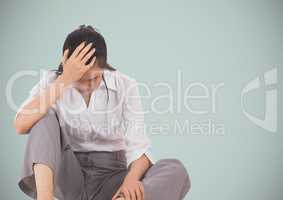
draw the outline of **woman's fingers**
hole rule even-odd
[[[77,57],[79,60],[82,60],[85,56],[87,52],[88,52],[92,45],[92,43],[90,43],[84,47],[80,52]]]
[[[88,65],[86,65],[88,68],[93,66],[96,60],[96,56],[94,56],[91,61]]]
[[[144,187],[142,183],[140,183],[140,187],[139,188],[141,192],[141,199],[144,200],[145,198],[145,194]]]
[[[81,50],[83,49],[85,45],[85,41],[84,41],[79,45],[77,46],[75,50],[72,54],[71,56],[72,58],[76,58]]]
[[[86,64],[86,63],[89,59],[94,53],[95,52],[95,48],[91,49],[93,50],[90,50],[82,60],[81,62],[84,64]]]
[[[135,192],[137,199],[138,200],[143,200],[142,197],[142,193],[140,187],[138,187]]]
[[[119,196],[120,192],[120,187],[113,197],[112,200],[114,200]]]
[[[67,59],[68,54],[69,50],[70,49],[66,49],[63,54],[61,61],[62,64],[64,65]]]
[[[123,192],[122,192],[125,197],[126,200],[131,200],[131,198],[130,194],[128,190],[123,190]]]
[[[131,199],[132,200],[137,200],[136,195],[136,191],[135,190],[131,190],[129,191]]]
[[[142,183],[141,184],[133,189],[120,188],[115,194],[112,199],[113,200],[114,200],[120,196],[121,193],[124,196],[125,200],[144,200],[144,189]]]

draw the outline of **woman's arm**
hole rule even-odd
[[[22,134],[28,133],[29,129],[40,119],[46,114],[49,108],[53,105],[63,92],[64,90],[69,84],[64,78],[65,77],[60,76],[47,88],[46,89],[41,91],[41,93],[30,100],[30,102],[26,103],[18,114],[14,122],[14,126],[16,130],[17,133]]]
[[[145,154],[143,154],[140,158],[132,162],[129,168],[129,171],[126,177],[125,176],[125,180],[140,180],[143,176],[147,170],[152,164],[150,160],[149,160]]]
[[[14,124],[17,133],[21,134],[28,133],[29,129],[40,119],[47,113],[49,108],[53,105],[67,87],[73,82],[80,79],[83,75],[90,67],[94,65],[96,57],[93,57],[92,61],[88,65],[84,65],[87,61],[94,53],[95,49],[90,50],[92,43],[85,46],[85,42],[82,42],[75,50],[68,59],[68,49],[65,51],[61,61],[63,65],[63,74],[56,79],[50,86],[45,89],[40,91],[39,95],[34,96],[30,101],[25,104],[15,119]]]
[[[117,199],[118,195],[123,195],[128,200],[144,200],[144,189],[142,184],[141,179],[151,165],[154,164],[154,158],[153,160],[149,150],[150,146],[150,141],[145,131],[144,122],[144,113],[137,81],[134,79],[130,79],[132,80],[128,80],[126,89],[125,94],[125,100],[123,103],[123,113],[122,117],[125,130],[125,141],[127,145],[126,152],[127,162],[127,166],[129,170],[121,186],[118,190],[113,197],[113,200]]]

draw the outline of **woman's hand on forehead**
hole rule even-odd
[[[70,49],[66,49],[61,60],[63,67],[63,69],[62,78],[69,84],[82,78],[83,75],[88,71],[89,71],[94,64],[96,59],[96,56],[93,57],[91,61],[87,66],[86,63],[89,59],[94,53],[95,52],[95,48],[91,49],[92,43],[90,43],[87,45],[85,45],[85,42],[82,42],[75,50],[69,58],[67,58]]]

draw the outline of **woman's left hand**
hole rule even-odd
[[[113,200],[120,199],[117,197],[123,196],[125,200],[144,200],[144,188],[142,182],[137,180],[129,180],[125,179],[123,183],[115,194],[112,199]]]

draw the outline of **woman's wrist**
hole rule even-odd
[[[65,88],[69,86],[69,85],[73,82],[68,79],[64,77],[66,76],[61,75],[55,80],[57,84],[58,84],[60,88]]]
[[[131,171],[125,176],[124,181],[139,181],[140,180],[140,176],[134,173],[132,173]]]
[[[129,169],[128,173],[125,178],[125,181],[139,181],[143,175],[146,170],[144,164],[140,161],[142,160],[138,160],[134,161],[131,165],[130,170]]]

